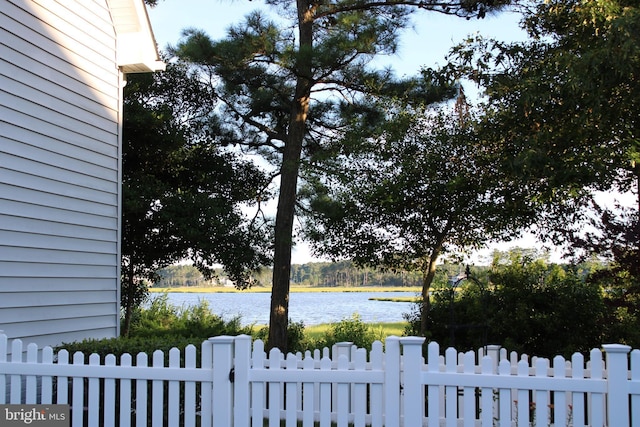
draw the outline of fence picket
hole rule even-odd
[[[72,386],[71,393],[72,394],[71,399],[72,411],[71,415],[72,419],[72,425],[77,426],[84,425],[84,384],[85,378],[78,376],[73,376],[71,382]],[[84,365],[84,354],[78,351],[73,354],[72,363],[75,366],[79,366]]]
[[[567,404],[566,393],[559,391],[554,391],[554,403],[551,411],[555,425],[565,425],[567,417]],[[561,379],[566,377],[565,359],[561,356],[556,356],[553,360],[553,364],[554,378],[558,378]]]
[[[467,386],[463,388],[463,397],[462,420],[464,427],[471,427],[475,425],[476,417],[476,403],[475,388],[473,387]],[[473,375],[475,371],[475,359],[476,355],[473,351],[469,351],[464,354],[462,360],[463,373],[467,375]]]
[[[178,426],[180,418],[180,384],[178,380],[170,380],[168,384],[167,397],[168,402],[167,413],[168,426]],[[169,368],[180,368],[180,352],[176,347],[169,350]]]
[[[9,404],[17,404],[21,402],[22,387],[22,383],[20,375],[11,375],[10,382],[11,389],[10,393],[10,397]],[[11,351],[11,363],[22,363],[22,340],[17,339],[12,342]]]
[[[381,427],[383,424],[384,399],[383,401],[384,393],[384,385],[381,383],[375,383],[370,385],[370,401],[371,423],[372,427]],[[382,371],[384,368],[384,361],[383,346],[380,341],[375,341],[372,346],[372,351],[370,355],[370,365],[372,371]]]
[[[43,375],[41,379],[41,404],[53,404],[53,379],[51,375]],[[50,346],[46,346],[42,351],[42,365],[53,365],[53,350]],[[5,390],[2,386],[3,381],[0,378],[0,390]],[[1,347],[0,351],[2,351]],[[0,354],[0,358],[2,357]]]
[[[481,387],[481,404],[480,413],[481,425],[484,427],[488,427],[493,425],[494,417],[494,408],[495,404],[494,399],[495,396],[493,387]],[[491,375],[495,375],[495,362],[493,357],[489,356],[485,356],[481,361],[481,375],[487,376]]]
[[[99,421],[100,399],[99,383],[100,379],[96,377],[92,377],[88,379],[88,395],[86,405],[87,403],[87,419],[88,425],[94,426],[95,425],[103,425]],[[91,354],[89,357],[89,365],[97,368],[100,364],[100,356],[97,354]]]
[[[136,426],[143,426],[147,424],[147,394],[148,396],[147,387],[147,380],[140,379],[136,379],[135,392],[135,412]],[[148,367],[148,355],[144,353],[139,353],[136,357],[136,366],[141,366]]]
[[[428,384],[427,389],[427,407],[428,427],[439,427],[440,423],[440,403],[442,399],[439,398],[440,388],[438,385],[432,384],[427,380],[423,380],[423,383]],[[435,342],[429,342],[427,350],[427,374],[439,372],[440,362],[439,345]]]
[[[337,427],[347,427],[350,403],[349,402],[350,384],[347,382],[339,382],[337,385],[336,395],[337,399],[337,404],[335,409],[337,413]],[[349,369],[349,357],[345,354],[338,355],[337,371],[345,371]]]
[[[353,387],[353,406],[352,408],[354,416],[353,423],[355,427],[364,427],[366,422],[367,408],[366,399],[367,401],[367,387],[366,383],[356,383]],[[360,371],[366,371],[366,349],[358,349],[353,356],[354,365],[354,369]]]
[[[159,380],[152,380],[152,392],[151,399],[152,404],[151,409],[151,420],[153,426],[158,426],[162,424],[163,415],[164,389],[163,381]],[[160,350],[157,350],[152,353],[152,367],[156,369],[163,368],[164,366],[164,352]]]
[[[268,383],[268,409],[269,427],[279,427],[280,414],[280,410],[282,406],[281,399],[282,395],[281,390],[281,383],[279,382],[273,381]],[[269,360],[269,370],[272,372],[276,372],[281,370],[281,365],[280,361],[281,353],[277,348],[272,348],[269,353],[268,362]]]
[[[251,400],[252,406],[251,410],[252,414],[252,427],[259,427],[263,426],[264,410],[266,407],[265,399],[266,395],[266,384],[253,381],[251,388],[251,392],[252,396]],[[262,341],[255,341],[252,356],[252,368],[255,370],[261,370],[265,368],[265,360],[264,345]]]
[[[385,364],[385,368],[384,372],[385,376],[384,393],[384,425],[388,427],[398,427],[400,423],[400,369],[388,369],[394,366],[400,366],[400,345],[398,337],[388,337],[386,341],[386,352],[384,358]]]
[[[591,425],[596,426],[604,426],[605,424],[604,410],[605,406],[604,395],[599,393],[592,393],[591,396]],[[599,379],[603,378],[604,365],[603,363],[601,350],[593,349],[590,354],[590,362],[591,378]]]
[[[498,392],[498,419],[500,427],[510,425],[512,414],[512,400],[511,398],[512,390],[508,388],[500,388]],[[501,376],[511,376],[511,369],[513,358],[511,360],[507,359],[501,360],[498,367],[498,374]]]
[[[457,424],[458,386],[447,386],[445,389],[445,410],[444,415],[446,422],[446,427],[455,427]],[[445,369],[447,373],[456,373],[458,364],[458,354],[455,348],[448,347],[445,352]]]
[[[549,391],[541,388],[535,391],[535,398],[533,404],[535,423],[535,427],[545,427],[548,425],[549,415]],[[544,379],[547,378],[549,369],[549,360],[545,358],[536,358],[535,367],[535,374],[536,378]]]
[[[310,382],[304,382],[302,391],[303,401],[303,419],[302,417],[303,427],[313,427],[315,414],[319,407],[318,403],[319,401],[317,394],[318,394],[318,383]],[[307,352],[303,362],[303,370],[311,372],[315,369],[315,361],[309,352]]]
[[[193,381],[186,381],[184,385],[184,393],[185,397],[184,402],[184,427],[196,427],[196,383]],[[185,349],[185,368],[190,369],[195,369],[197,365],[196,362],[196,347],[192,345],[188,345]]]
[[[121,427],[130,427],[131,423],[132,409],[132,387],[130,378],[124,378],[120,380],[120,415],[119,419]],[[126,369],[132,367],[132,356],[125,352],[120,359],[120,365]]]
[[[37,377],[34,375],[26,375],[25,384],[25,402],[28,404],[37,404]],[[38,348],[36,344],[30,343],[27,347],[27,358],[26,363],[31,364],[37,363],[38,352]]]
[[[516,409],[516,417],[518,425],[527,426],[529,425],[530,409],[529,390],[525,389],[518,389],[516,393],[517,393],[516,401],[514,405]],[[521,377],[528,377],[529,373],[529,364],[526,358],[522,358],[517,365],[517,375]]]
[[[286,427],[295,427],[297,420],[297,411],[298,407],[297,396],[298,396],[297,389],[298,383],[290,382],[286,382],[285,395],[286,400],[285,407],[285,415]],[[286,370],[296,370],[298,358],[289,352],[286,359]]]
[[[332,397],[331,392],[331,382],[321,382],[320,387],[320,397],[319,408],[320,418],[319,416],[320,427],[330,427],[331,421],[331,401]],[[320,362],[320,371],[331,371],[331,358],[324,356]]]
[[[201,384],[201,427],[211,427],[212,423],[212,408],[211,404],[213,397],[213,381],[207,382]],[[201,365],[203,369],[212,370],[213,364],[213,345],[211,340],[206,340],[201,345]]]
[[[104,383],[104,410],[103,427],[115,427],[116,394],[116,382],[114,378],[105,378]],[[110,354],[105,357],[105,366],[116,366],[116,357],[112,354]]]
[[[60,374],[57,378],[57,393],[56,402],[59,404],[68,404],[68,382],[69,380],[67,376],[60,376]],[[70,356],[67,350],[63,349],[58,352],[57,357],[57,365],[64,367],[68,365]]]
[[[35,375],[26,375],[25,382],[25,395],[26,403],[31,404],[37,403],[37,379]],[[30,343],[27,347],[27,354],[26,363],[31,364],[37,363],[37,357],[38,349],[36,344]]]

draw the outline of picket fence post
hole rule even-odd
[[[422,348],[425,337],[406,337],[400,339],[403,351],[403,361],[404,387],[403,392],[405,397],[404,402],[404,426],[422,426],[424,400],[421,374],[423,365]]]
[[[233,363],[234,337],[230,336],[219,336],[208,339],[212,343],[213,357],[213,372],[212,376],[213,384],[213,392],[211,397],[212,419],[212,423],[213,427],[227,427],[233,425],[233,388],[231,383]]]
[[[629,426],[629,396],[628,373],[628,355],[631,350],[630,346],[618,344],[608,344],[603,346],[606,353],[607,384],[608,388],[607,405],[608,426]]]
[[[486,355],[490,357],[493,363],[493,372],[495,375],[498,371],[498,367],[500,360],[500,356],[501,346],[499,345],[487,345],[486,348]]]

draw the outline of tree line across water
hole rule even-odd
[[[338,262],[314,262],[302,264],[295,264],[291,266],[291,284],[295,286],[320,287],[356,287],[369,286],[392,287],[419,287],[422,283],[422,277],[419,272],[411,271],[392,271],[356,266],[352,261],[340,261]],[[208,287],[223,286],[230,283],[222,270],[217,270],[215,276],[208,279],[195,267],[191,265],[172,265],[158,270],[158,279],[152,287],[168,288],[175,287]],[[253,287],[271,287],[272,269],[265,267],[252,274]],[[443,268],[440,275],[443,280],[449,270],[458,270],[459,266],[452,266],[448,269]]]

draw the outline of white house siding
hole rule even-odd
[[[118,333],[119,290],[119,119],[121,75],[116,65],[116,38],[107,0],[0,0],[0,328],[9,336],[44,345],[52,345],[90,337],[112,337]]]

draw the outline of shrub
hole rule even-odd
[[[224,321],[221,317],[212,312],[207,301],[201,300],[198,305],[187,307],[178,307],[170,303],[166,293],[160,295],[152,300],[148,308],[139,308],[134,317],[129,334],[130,337],[150,337],[164,335],[172,335],[199,338],[203,340],[213,336],[226,335],[252,334],[252,327],[242,327],[240,317],[236,317],[228,321]]]
[[[303,322],[294,322],[290,320],[288,324],[287,332],[288,348],[288,352],[294,353],[299,352],[303,352],[307,350],[316,349],[317,343],[305,334],[305,327]],[[264,327],[254,334],[254,338],[262,340],[266,346],[268,345],[269,327]]]
[[[322,340],[317,345],[323,347],[330,347],[339,342],[351,342],[360,348],[364,348],[371,350],[373,342],[377,340],[383,341],[384,337],[382,331],[376,331],[369,325],[363,322],[359,314],[354,313],[351,318],[345,318],[338,322],[331,325],[329,329],[325,334]]]
[[[212,312],[206,301],[201,301],[198,305],[189,307],[178,307],[169,303],[167,294],[163,294],[151,300],[149,307],[141,307],[137,309],[133,318],[128,336],[108,339],[91,339],[70,343],[64,343],[56,348],[56,351],[65,348],[72,354],[77,351],[81,351],[87,356],[93,353],[97,353],[103,357],[109,354],[119,356],[127,352],[133,356],[140,352],[146,353],[150,356],[155,350],[163,350],[167,359],[170,348],[176,347],[182,351],[189,344],[195,345],[199,353],[202,342],[210,337],[225,335],[238,335],[242,334],[253,335],[253,326],[241,326],[241,319],[237,317],[227,321]]]

